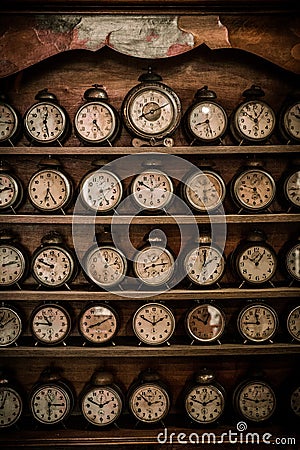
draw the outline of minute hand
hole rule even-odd
[[[145,113],[143,113],[139,116],[140,118],[152,114],[157,111],[165,107],[166,106],[168,106],[168,103],[165,104],[160,106],[159,106]]]

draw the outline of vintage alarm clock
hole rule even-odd
[[[84,176],[80,183],[79,192],[81,202],[85,208],[95,213],[101,214],[108,213],[116,209],[122,198],[123,192],[122,183],[117,174],[112,171],[109,167],[105,167],[108,161],[104,160],[97,160],[92,163],[98,169],[94,169]]]
[[[36,342],[46,345],[56,345],[61,343],[65,344],[65,341],[71,330],[72,326],[72,322],[70,314],[66,306],[58,303],[49,302],[45,302],[35,307],[30,318],[30,325],[31,333]]]
[[[187,280],[196,286],[200,287],[209,287],[218,283],[224,274],[225,270],[225,257],[222,252],[216,244],[212,243],[212,239],[210,233],[201,233],[195,242],[190,244],[190,248],[183,261],[183,267]]]
[[[64,213],[64,209],[66,209],[72,198],[73,190],[73,185],[71,179],[63,170],[59,161],[55,158],[48,157],[39,162],[40,169],[31,176],[28,186],[28,195],[30,201],[35,208],[41,212],[46,213],[60,212]]]
[[[288,206],[288,211],[289,213],[292,209],[299,210],[300,206],[300,159],[295,159],[290,162],[290,166],[284,172],[279,182],[280,188],[281,197],[284,204]]]
[[[35,99],[38,101],[30,107],[25,113],[23,121],[24,125],[24,132],[29,142],[38,145],[45,145],[62,144],[66,138],[70,130],[70,121],[67,112],[59,103],[55,94],[48,92],[48,89],[43,89],[36,94]]]
[[[260,212],[269,208],[275,198],[276,188],[275,182],[271,174],[263,168],[261,161],[249,161],[246,166],[242,167],[233,178],[230,184],[230,190],[232,198],[236,205],[240,208],[240,213],[243,209],[247,212]]]
[[[45,235],[41,240],[41,244],[34,252],[32,256],[31,267],[31,272],[38,285],[50,288],[58,288],[64,286],[69,289],[68,283],[72,282],[78,270],[77,264],[73,253],[65,244],[62,236],[59,232],[52,231]]]
[[[242,284],[247,283],[253,287],[262,285],[268,282],[272,285],[271,281],[275,274],[277,266],[277,257],[273,248],[267,243],[265,234],[260,230],[254,230],[249,232],[245,240],[241,241],[231,255],[231,264],[233,270],[242,282]]]
[[[81,413],[86,420],[91,424],[98,427],[105,427],[114,424],[120,418],[124,404],[124,396],[119,386],[114,381],[114,377],[110,372],[104,371],[96,371],[92,376],[90,381],[81,394],[79,399]]]
[[[300,342],[300,306],[296,306],[296,307],[289,311],[286,321],[286,327],[290,337],[294,340],[298,342]]]
[[[112,340],[117,333],[119,328],[120,322],[119,316],[116,310],[112,306],[107,303],[92,302],[86,305],[82,310],[79,317],[78,324],[79,331],[85,342],[95,345],[99,345],[106,344],[110,342],[114,345]]]
[[[276,311],[270,306],[263,303],[258,303],[254,302],[249,305],[245,306],[239,314],[237,321],[238,330],[245,343],[249,342],[252,343],[259,343],[272,342],[272,339],[276,332],[278,327],[278,317]]]
[[[189,418],[195,423],[203,425],[209,425],[218,422],[223,414],[225,409],[225,400],[226,396],[224,388],[216,381],[214,373],[209,370],[205,369],[195,374],[192,381],[188,383],[184,391],[184,404],[185,412]]]
[[[156,424],[162,421],[167,415],[169,411],[171,401],[167,386],[161,379],[158,373],[149,369],[140,373],[137,380],[133,382],[128,391],[128,409],[137,421],[146,424]]]
[[[152,145],[158,145],[173,146],[173,139],[170,138],[179,126],[181,117],[181,103],[177,94],[168,86],[162,82],[161,76],[153,72],[150,66],[147,73],[143,73],[139,78],[140,83],[132,88],[127,94],[122,104],[122,115],[124,124],[130,134],[138,137],[132,141],[133,146]]]
[[[21,334],[23,329],[23,315],[19,309],[14,305],[7,303],[2,303],[0,306],[0,347],[5,347],[13,344],[17,345],[17,341]]]
[[[284,276],[290,281],[290,286],[294,283],[300,283],[300,234],[297,237],[286,242],[281,249],[279,253],[279,258],[281,270]]]
[[[82,265],[86,278],[95,285],[103,289],[110,289],[113,287],[118,287],[124,279],[126,275],[128,266],[126,258],[121,250],[118,249],[114,246],[112,237],[110,233],[104,229],[96,235],[96,243],[87,250],[83,258]]]
[[[195,343],[208,344],[218,342],[218,344],[225,330],[226,321],[224,312],[220,308],[209,302],[200,303],[190,309],[185,316],[185,327],[186,331],[192,340],[191,344]]]
[[[74,120],[74,127],[76,135],[85,145],[111,145],[118,136],[121,129],[121,123],[117,110],[109,103],[107,93],[103,86],[95,84],[84,92],[84,98],[86,101],[76,112]]]
[[[29,264],[27,252],[19,242],[17,237],[11,230],[3,229],[0,233],[0,288],[6,288],[16,285],[19,289],[21,284],[28,274]]]
[[[148,287],[155,288],[161,287],[168,284],[171,280],[175,271],[175,261],[171,251],[166,247],[164,245],[164,240],[160,231],[161,230],[154,230],[146,235],[147,242],[133,257],[133,270],[135,275],[141,283]]]
[[[8,375],[4,369],[0,369],[0,373],[0,430],[5,429],[12,426],[16,424],[20,418],[23,411],[23,394],[20,389],[16,382]]]
[[[226,133],[228,121],[227,115],[224,109],[216,100],[217,96],[215,92],[209,89],[207,85],[196,91],[193,103],[191,105],[187,110],[183,117],[184,130],[192,145],[195,143],[204,145],[222,143],[222,138]]]
[[[275,129],[276,119],[275,112],[262,98],[265,94],[261,87],[253,84],[251,87],[243,92],[244,101],[235,109],[230,117],[230,128],[233,138],[240,144],[244,143],[251,144],[260,144],[264,143],[270,139]]]
[[[152,345],[158,345],[167,343],[174,333],[175,327],[175,318],[171,310],[166,305],[159,303],[146,303],[138,308],[133,317],[132,322],[133,331],[141,343]]]
[[[31,414],[38,423],[44,425],[56,425],[65,421],[70,414],[74,406],[75,400],[72,386],[67,380],[62,377],[60,369],[53,367],[45,369],[41,374],[39,379],[33,387],[29,395],[29,405]]]
[[[276,409],[276,397],[273,389],[269,383],[262,378],[252,377],[240,383],[236,388],[233,395],[233,401],[234,407],[239,416],[244,420],[257,423],[262,423],[270,419],[273,415]]]
[[[0,93],[0,145],[5,145],[9,144],[12,146],[16,143],[21,133],[21,125],[20,114],[9,102],[6,95],[4,93]]]
[[[278,129],[281,137],[284,142],[288,144],[300,144],[300,92],[293,94],[288,96],[282,106],[279,114],[278,125]]]
[[[14,214],[16,209],[20,206],[23,198],[23,187],[21,182],[14,172],[12,167],[7,163],[1,160],[0,165],[0,213],[9,211],[10,209]]]

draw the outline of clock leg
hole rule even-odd
[[[20,283],[16,283],[17,288],[20,290],[22,290],[22,289],[19,284]]]
[[[245,283],[245,281],[243,281],[239,286],[238,288],[241,289]]]
[[[67,283],[64,283],[64,287],[65,286],[67,290],[71,291],[71,289]]]

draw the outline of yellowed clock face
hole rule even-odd
[[[160,286],[169,282],[173,275],[174,271],[174,258],[168,249],[156,246],[150,246],[140,250],[134,260],[133,265],[134,271],[139,280],[150,286]]]
[[[100,304],[95,304],[83,310],[80,317],[79,324],[79,329],[83,337],[89,342],[96,344],[102,344],[110,341],[117,332],[118,322],[116,314],[110,307]]]
[[[93,143],[97,144],[102,143],[110,139],[114,135],[117,124],[115,114],[111,107],[104,102],[94,101],[81,106],[77,112],[74,121],[75,129],[79,138],[88,143],[93,144]]]
[[[227,124],[227,117],[225,112],[223,108],[219,105],[215,103],[207,101],[203,101],[196,104],[190,111],[188,119],[188,123],[190,130],[196,139],[208,143],[216,140],[221,138],[226,130]]]
[[[127,269],[127,262],[125,257],[119,250],[114,247],[108,246],[103,246],[99,247],[94,247],[88,251],[85,257],[84,267],[87,275],[92,282],[101,287],[108,288],[116,285],[122,282],[125,276]]]
[[[0,247],[0,286],[10,286],[20,281],[24,275],[26,268],[26,264],[24,256],[22,252],[16,247],[12,245],[8,244],[2,244]]]
[[[135,177],[131,188],[134,200],[142,209],[149,210],[156,210],[166,208],[170,203],[172,199],[173,187],[171,179],[162,171],[151,169],[153,170],[143,172]]]
[[[224,182],[218,174],[210,171],[204,171],[195,174],[188,179],[184,187],[185,196],[189,204],[196,210],[202,212],[211,211],[220,207],[224,199],[226,190]]]
[[[237,258],[237,269],[240,277],[245,281],[252,284],[262,284],[270,281],[275,274],[277,265],[275,253],[267,246],[260,244],[249,246],[240,252]]]
[[[271,339],[275,333],[277,328],[278,321],[276,312],[270,307],[266,305],[257,304],[255,305],[251,305],[243,309],[239,316],[238,321],[238,327],[243,337],[248,340],[254,342],[263,342]]]
[[[296,306],[289,314],[287,320],[287,329],[292,338],[298,340],[296,341],[300,341],[300,306]]]
[[[225,268],[225,261],[223,256],[220,251],[216,248],[211,246],[202,245],[190,251],[186,257],[184,263],[188,278],[194,283],[198,285],[211,285],[218,282],[223,275]]]
[[[167,414],[169,410],[170,404],[169,396],[165,390],[160,386],[154,383],[149,383],[145,382],[140,386],[137,387],[131,394],[129,401],[130,410],[139,421],[147,423],[156,423],[163,419]]]
[[[240,105],[234,115],[234,123],[239,135],[243,139],[255,142],[260,142],[270,138],[274,130],[276,120],[274,112],[271,107],[264,102],[257,100],[250,100]]]
[[[290,137],[295,140],[300,140],[300,102],[297,102],[289,106],[285,112],[283,119],[283,124],[284,128]]]
[[[23,408],[23,403],[20,395],[13,387],[2,385],[4,386],[0,386],[0,403],[1,407],[0,424],[0,429],[8,427],[13,425],[17,422],[21,415]]]
[[[266,420],[270,418],[273,414],[275,410],[276,404],[276,398],[273,390],[267,383],[260,381],[252,381],[247,383],[242,387],[238,391],[236,400],[238,409],[244,418],[251,421],[256,422],[261,422]]]
[[[35,104],[26,112],[24,120],[24,125],[27,136],[38,143],[45,144],[52,143],[60,139],[65,134],[66,128],[66,116],[61,107],[53,103],[43,102]]]
[[[164,305],[157,303],[150,303],[142,306],[137,310],[133,318],[133,329],[135,334],[141,342],[151,345],[157,345],[165,343],[173,334],[175,327],[175,319],[171,310]]]
[[[0,347],[10,345],[17,341],[22,331],[22,322],[20,317],[18,313],[14,309],[9,306],[0,306]]]
[[[195,421],[199,423],[206,424],[212,423],[219,419],[222,414],[224,410],[224,405],[225,401],[223,393],[216,386],[212,385],[197,385],[189,391],[185,398],[185,408],[189,416]]]
[[[118,392],[110,386],[95,386],[87,391],[84,395],[81,401],[81,407],[84,417],[92,424],[100,427],[109,425],[115,422],[120,416],[122,409],[122,401]]]
[[[275,196],[275,183],[270,174],[262,170],[254,169],[250,169],[240,174],[234,182],[233,190],[235,199],[241,207],[251,210],[256,211],[267,208],[272,202]]]
[[[54,383],[52,384],[46,384],[39,387],[32,393],[30,405],[32,414],[36,420],[43,424],[49,424],[49,425],[58,423],[64,420],[70,412],[71,406],[71,400],[68,392],[62,387]]]
[[[187,315],[185,322],[187,330],[190,336],[194,339],[200,342],[213,342],[220,338],[224,332],[225,326],[225,317],[222,311],[218,308],[212,305],[208,304],[203,304],[195,306]]]
[[[3,142],[12,138],[16,132],[18,127],[18,118],[15,112],[11,106],[7,104],[3,103],[0,103],[0,142]]]
[[[12,206],[13,207],[20,193],[18,184],[14,178],[14,177],[9,174],[1,173],[0,174],[0,210],[8,208]]]
[[[299,208],[300,206],[300,170],[297,170],[288,176],[285,181],[283,188],[284,189],[284,193],[291,205]]]
[[[32,262],[32,273],[37,282],[48,287],[59,287],[69,282],[73,276],[74,270],[74,260],[70,253],[62,247],[52,245],[48,245],[38,250],[34,255]]]
[[[81,193],[80,191],[81,198],[85,206],[94,211],[105,213],[112,210],[117,207],[121,199],[123,190],[121,182],[117,176],[111,172],[103,169],[100,169],[87,175],[83,180],[81,184]]]
[[[59,343],[66,339],[71,329],[71,319],[67,311],[61,306],[53,304],[42,305],[35,309],[31,318],[31,330],[35,339],[44,344],[50,345],[54,345]]]

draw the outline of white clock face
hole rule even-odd
[[[291,138],[296,140],[300,140],[300,102],[296,102],[287,109],[284,115],[283,121],[283,125],[286,131]]]
[[[294,280],[299,281],[300,281],[300,242],[296,244],[287,252],[285,259],[285,263],[287,270],[289,274]]]
[[[268,306],[259,304],[246,307],[240,314],[238,320],[238,326],[241,333],[243,337],[250,341],[255,342],[264,342],[271,339],[275,333],[277,328],[278,321],[276,312]]]
[[[257,100],[251,100],[240,105],[235,114],[235,125],[240,135],[247,140],[259,142],[268,139],[273,133],[275,126],[275,115],[272,109],[264,102]]]
[[[30,139],[32,139],[39,143],[45,144],[54,142],[59,139],[64,135],[66,127],[66,117],[64,112],[59,106],[52,103],[45,102],[41,102],[32,106],[25,114],[24,123],[25,129]]]
[[[207,101],[202,101],[204,102],[199,103],[194,106],[189,114],[188,123],[190,129],[195,138],[205,142],[209,142],[214,141],[221,138],[225,131],[227,126],[227,117],[225,112],[223,108],[219,105],[215,103]]]
[[[118,177],[111,172],[100,169],[87,175],[81,183],[81,198],[85,206],[94,211],[105,213],[117,207],[121,199],[123,190],[122,185]]]
[[[151,169],[151,171],[147,171],[140,174],[133,181],[131,189],[135,202],[142,208],[148,210],[156,210],[166,208],[172,199],[173,187],[171,179],[164,173],[158,170]]]
[[[12,245],[4,244],[0,246],[0,286],[7,287],[5,286],[10,286],[18,282],[23,276],[26,268],[25,263],[26,265],[24,256],[20,250]]]
[[[291,395],[290,401],[290,405],[292,410],[297,417],[300,417],[300,387],[298,387],[294,389]]]
[[[300,207],[300,170],[298,170],[289,175],[285,181],[283,189],[287,199],[288,199],[292,206],[299,207]]]
[[[135,389],[132,393],[130,397],[129,403],[131,411],[138,420],[142,422],[150,423],[154,423],[158,422],[164,418],[167,414],[169,410],[170,404],[169,396],[165,390],[160,386],[153,383],[144,383]]]
[[[96,304],[86,308],[81,314],[79,322],[79,330],[83,337],[88,341],[94,344],[102,344],[110,341],[117,332],[118,322],[115,312],[111,308],[104,305]]]
[[[212,305],[208,304],[201,304],[192,309],[187,315],[185,321],[186,327],[190,336],[194,339],[200,342],[207,342],[205,343],[213,342],[220,338],[224,331],[225,327],[225,319],[224,315],[221,310]]]
[[[189,416],[194,420],[199,423],[207,424],[212,423],[219,419],[223,412],[224,408],[224,396],[220,390],[216,386],[210,385],[199,385],[190,390],[185,399],[185,408]]]
[[[32,273],[37,282],[48,287],[60,287],[67,283],[72,277],[74,270],[74,262],[70,253],[61,247],[49,245],[42,248],[35,253],[32,262]]]
[[[276,263],[276,258],[274,252],[270,248],[263,245],[258,244],[258,245],[249,246],[239,254],[237,261],[237,266],[238,272],[241,278],[249,283],[254,284],[261,284],[271,280],[275,273],[277,264]]]
[[[10,426],[16,423],[20,416],[22,412],[23,406],[22,400],[18,392],[14,389],[8,386],[0,386],[0,429]]]
[[[275,196],[275,183],[270,174],[262,170],[252,169],[254,170],[248,170],[244,172],[235,180],[233,188],[235,198],[239,205],[245,208],[256,211],[266,208],[271,204]]]
[[[115,114],[110,106],[104,102],[94,101],[83,105],[77,112],[74,121],[76,132],[79,137],[84,141],[92,144],[95,143],[102,143],[110,139],[114,135],[116,127],[116,119]]]
[[[107,246],[95,247],[88,251],[85,257],[84,267],[87,275],[92,282],[101,287],[108,288],[121,283],[125,276],[127,269],[127,262],[125,256],[120,251],[113,247]]]
[[[65,389],[60,386],[53,384],[45,384],[35,390],[31,397],[31,401],[30,405],[32,413],[35,419],[44,424],[49,424],[49,425],[58,423],[62,421],[66,418],[70,411],[71,407],[71,400],[69,395]]]
[[[19,192],[19,188],[18,185],[13,176],[4,173],[0,173],[0,211],[9,207],[13,206],[16,201],[18,197]]]
[[[190,251],[186,257],[184,262],[184,266],[188,277],[193,283],[206,286],[211,285],[219,281],[223,274],[225,269],[225,261],[223,256],[217,248],[210,246],[202,245]]]
[[[35,339],[44,344],[50,345],[54,345],[59,343],[63,341],[68,335],[70,331],[71,325],[71,320],[69,315],[66,310],[62,307],[54,304],[52,305],[43,305],[34,310],[33,314],[31,318],[31,327],[32,333]]]
[[[71,192],[71,184],[65,175],[60,171],[52,169],[44,169],[46,170],[41,170],[34,174],[30,180],[28,187],[28,191],[29,197],[34,207],[47,212],[56,211],[63,208],[66,205],[70,198]]]
[[[18,118],[15,112],[11,106],[7,104],[3,103],[0,103],[0,142],[3,142],[13,137],[17,129],[18,125]]]
[[[213,210],[219,207],[224,199],[226,190],[224,182],[218,174],[208,171],[203,171],[200,173],[196,173],[189,178],[184,186],[185,196],[189,204],[196,210],[201,212],[205,212]]]
[[[21,319],[18,313],[13,309],[8,306],[0,306],[0,347],[10,345],[16,341],[20,335],[22,331],[22,324]]]
[[[298,306],[295,308],[289,313],[287,321],[287,327],[288,331],[293,339],[295,339],[300,342],[300,306]]]
[[[259,382],[250,382],[248,383],[240,389],[237,395],[237,405],[240,412],[246,420],[257,422],[265,421],[270,418],[273,414],[275,410],[276,404],[276,400],[275,395],[271,387],[266,383],[258,381]]]
[[[170,309],[163,305],[158,303],[152,303],[144,305],[137,310],[133,318],[133,329],[136,335],[141,342],[152,345],[158,345],[166,342],[173,334],[175,327],[175,319],[173,314]]]
[[[141,250],[134,259],[133,265],[134,271],[139,280],[150,286],[159,286],[169,282],[173,275],[174,271],[174,259],[171,253],[167,249],[156,246],[149,246]]]
[[[116,421],[119,417],[121,413],[122,409],[122,401],[120,396],[116,390],[110,387],[104,386],[91,388],[88,392],[86,392],[81,401],[81,406],[82,412],[84,416],[88,421],[94,425],[99,426],[106,426],[111,424]]]

